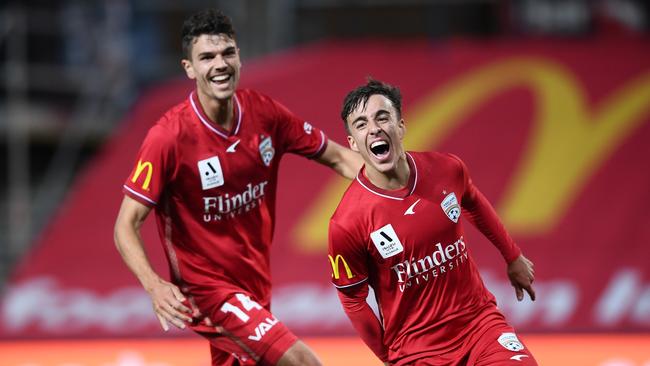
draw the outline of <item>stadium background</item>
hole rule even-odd
[[[650,216],[648,212],[650,177],[650,46],[648,37],[650,9],[646,2],[629,0],[403,1],[270,0],[266,1],[27,1],[5,1],[0,7],[0,119],[2,187],[0,233],[0,365],[207,365],[208,345],[192,333],[176,331],[164,335],[151,311],[149,299],[120,260],[112,242],[112,226],[121,195],[120,190],[145,131],[165,109],[183,99],[192,88],[179,67],[179,28],[184,16],[208,6],[219,6],[234,19],[244,63],[242,84],[269,94],[340,142],[346,141],[338,114],[343,95],[370,75],[401,87],[405,98],[406,146],[414,150],[434,149],[456,153],[467,162],[474,179],[497,209],[517,241],[536,264],[538,301],[516,303],[496,250],[473,229],[468,230],[470,250],[480,266],[486,283],[542,365],[650,366]],[[281,167],[276,234],[273,248],[274,312],[314,348],[328,365],[379,365],[354,335],[329,283],[330,270],[324,248],[326,221],[346,184],[323,168],[290,156]],[[161,274],[167,272],[152,222],[144,229],[149,252]]]

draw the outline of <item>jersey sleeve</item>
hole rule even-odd
[[[448,154],[459,163],[461,168],[463,177],[465,190],[461,201],[461,205],[463,209],[463,215],[485,236],[496,246],[508,264],[513,261],[522,254],[520,249],[508,233],[502,223],[493,207],[487,199],[473,183],[468,171],[467,167],[461,159],[454,155]]]
[[[362,239],[356,239],[346,230],[342,226],[332,219],[329,226],[329,234],[328,257],[332,269],[331,277],[333,285],[339,289],[350,287],[367,281],[368,275],[366,251]]]
[[[123,192],[130,197],[149,207],[157,205],[158,201],[169,178],[169,173],[174,162],[173,149],[173,144],[174,138],[164,127],[157,125],[150,129],[142,144],[135,160],[133,168],[123,186]]]
[[[337,291],[341,303],[346,314],[361,338],[377,357],[385,363],[388,359],[388,350],[383,341],[384,335],[384,330],[380,322],[367,302],[366,299],[368,295],[368,286],[365,284],[358,286],[353,286]]]
[[[328,142],[328,139],[323,131],[315,127],[310,123],[298,117],[280,103],[269,98],[275,115],[283,151],[301,155],[310,159],[318,158],[324,152]]]

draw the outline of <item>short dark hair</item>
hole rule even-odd
[[[235,35],[235,31],[230,18],[217,9],[207,9],[192,15],[184,21],[182,28],[182,43],[183,55],[189,59],[191,59],[192,44],[194,39],[204,34],[213,35],[223,34],[233,39]]]
[[[366,84],[358,87],[350,92],[344,99],[341,116],[347,131],[349,132],[349,127],[347,123],[347,118],[354,110],[360,106],[365,107],[370,97],[377,94],[382,95],[390,100],[397,112],[398,119],[401,118],[402,113],[401,108],[402,97],[399,89],[389,84],[368,77]]]

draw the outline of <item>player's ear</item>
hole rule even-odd
[[[403,118],[400,118],[399,122],[398,123],[398,127],[399,135],[400,139],[403,139],[404,136],[406,131],[405,123]]]
[[[359,150],[355,140],[351,137],[353,136],[348,135],[347,138],[349,146],[352,151],[359,152]]]
[[[192,64],[190,60],[186,59],[181,59],[181,64],[186,73],[187,77],[192,80],[196,79],[196,75]]]

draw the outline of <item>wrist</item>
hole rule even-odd
[[[154,273],[153,272],[148,274],[144,275],[139,278],[141,284],[145,290],[149,293],[153,292],[152,291],[156,286],[156,285],[160,284],[162,279]]]

